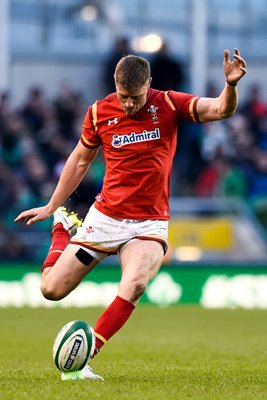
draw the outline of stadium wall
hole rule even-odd
[[[159,273],[149,285],[141,300],[141,304],[153,304],[162,307],[175,306],[189,304],[197,304],[206,308],[241,308],[250,309],[254,308],[267,309],[267,267],[254,265],[174,265],[170,264],[162,267]],[[39,269],[36,265],[20,264],[2,264],[0,271],[0,307],[80,307],[107,306],[116,295],[119,283],[121,271],[119,265],[101,265],[92,272],[66,299],[56,302],[45,300],[40,293],[40,276]]]
[[[104,86],[102,83],[103,66],[98,62],[81,63],[61,62],[50,62],[46,63],[42,61],[22,62],[17,61],[12,64],[10,72],[10,89],[12,97],[12,101],[15,106],[20,106],[25,99],[29,90],[35,86],[43,88],[47,97],[51,99],[57,95],[62,85],[67,84],[74,89],[81,93],[89,103],[93,102],[104,95]]]

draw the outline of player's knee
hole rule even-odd
[[[146,287],[146,285],[138,282],[134,284],[132,289],[132,293],[130,301],[133,303],[139,300],[142,295],[144,294]]]
[[[66,296],[57,288],[50,285],[48,285],[44,283],[42,283],[41,286],[41,291],[43,296],[48,300],[56,301],[60,300]]]

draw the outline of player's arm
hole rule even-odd
[[[245,75],[246,71],[246,63],[240,55],[239,49],[235,49],[233,61],[230,61],[229,50],[224,50],[224,72],[226,77],[226,81],[225,86],[218,98],[211,98],[203,97],[198,100],[196,111],[200,122],[206,122],[224,119],[229,117],[233,115],[236,109],[238,102],[237,84],[240,79]]]
[[[79,142],[67,160],[60,177],[54,192],[48,204],[42,207],[35,208],[22,212],[15,220],[15,222],[21,222],[26,221],[27,225],[30,225],[36,222],[44,220],[50,217],[58,207],[62,205],[75,190],[82,180],[87,170],[97,154],[99,147],[91,149],[87,148],[80,142]]]

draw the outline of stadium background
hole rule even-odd
[[[164,64],[177,71],[176,77],[161,67],[157,85],[165,87],[167,79],[172,88],[201,95],[218,95],[224,84],[222,64],[224,48],[238,47],[248,64],[248,74],[239,84],[240,102],[236,115],[229,120],[203,125],[183,124],[172,177],[172,220],[170,226],[170,251],[161,272],[151,284],[142,301],[162,305],[196,303],[208,307],[222,307],[267,308],[266,234],[267,216],[267,0],[234,0],[164,0],[109,0],[95,1],[61,0],[54,2],[47,0],[1,0],[0,7],[0,230],[0,307],[15,306],[51,306],[39,293],[39,267],[49,246],[51,220],[29,228],[13,223],[14,218],[21,210],[45,203],[51,194],[65,160],[79,137],[82,120],[88,104],[109,92],[112,79],[114,63],[122,53],[132,52],[148,57],[156,74],[155,60],[160,53],[160,45],[165,44]],[[74,294],[61,303],[63,307],[74,306],[106,305],[115,294],[119,278],[119,269],[116,258],[110,258],[101,268],[95,271]],[[69,202],[83,216],[101,187],[104,166],[101,154]]]

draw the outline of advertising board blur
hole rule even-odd
[[[267,308],[267,267],[260,266],[214,265],[183,265],[179,266],[170,264],[162,267],[159,273],[151,282],[141,300],[140,304],[153,304],[161,307],[176,306],[184,304],[195,304],[208,308]],[[120,278],[120,269],[118,265],[104,265],[97,268],[66,298],[58,302],[49,301],[43,298],[40,292],[40,283],[41,279],[38,267],[34,266],[13,265],[12,267],[3,265],[0,270],[0,307],[90,307],[101,306],[106,307],[116,296]]]

